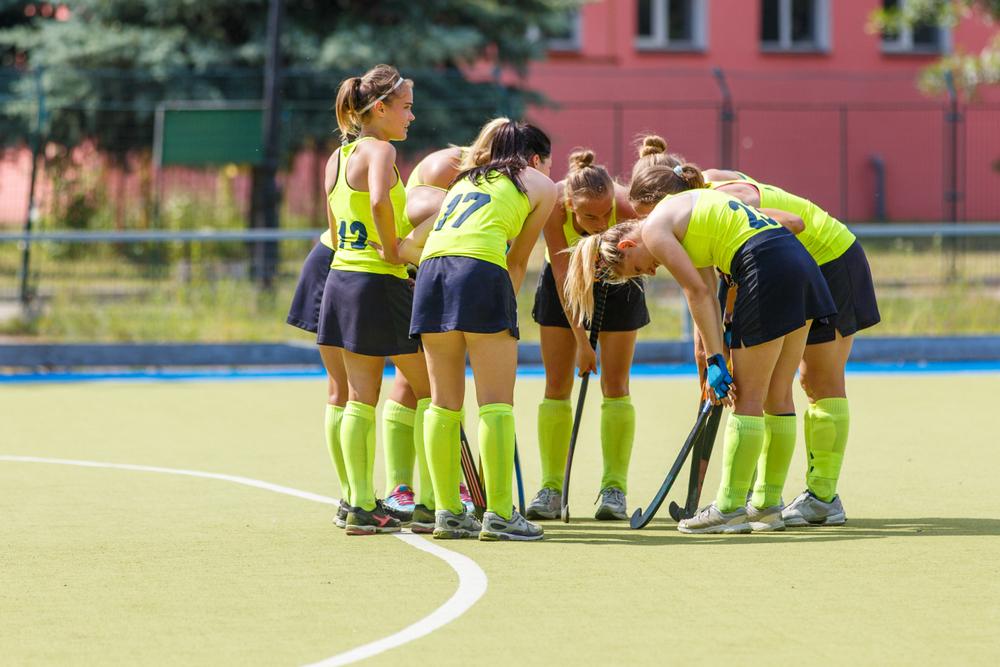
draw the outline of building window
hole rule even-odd
[[[569,10],[567,13],[565,26],[562,30],[550,33],[546,43],[548,49],[555,51],[580,51],[582,43],[582,18],[580,10]]]
[[[937,54],[944,53],[950,50],[950,34],[948,30],[928,22],[919,22],[911,26],[899,26],[896,30],[882,32],[882,49],[884,53],[921,54]],[[882,0],[883,9],[887,12],[901,12],[905,10],[907,2],[912,0]]]
[[[761,49],[768,52],[805,52],[828,51],[830,42],[829,0],[761,0]]]
[[[637,30],[635,44],[637,49],[648,50],[705,50],[707,43],[706,16],[705,0],[637,0]]]

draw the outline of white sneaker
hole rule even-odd
[[[839,495],[834,497],[830,502],[824,502],[807,489],[782,511],[782,518],[786,526],[792,527],[815,526],[840,526],[846,522],[846,514]]]
[[[599,520],[627,520],[629,517],[627,513],[625,493],[617,487],[608,487],[601,490],[599,496],[600,504],[595,514],[595,518]]]
[[[455,514],[448,510],[436,510],[435,515],[435,525],[432,536],[436,539],[457,539],[475,537],[480,533],[481,525],[473,514],[465,512],[461,514]]]
[[[526,518],[534,520],[541,519],[556,519],[560,517],[562,508],[561,493],[553,489],[544,486],[533,498],[526,509]]]
[[[486,512],[483,517],[482,528],[479,534],[479,540],[484,541],[514,540],[518,541],[539,540],[543,538],[544,532],[543,528],[527,520],[514,509],[511,519],[507,520],[493,512]]]
[[[739,507],[728,513],[721,512],[714,503],[700,510],[691,518],[682,520],[678,525],[678,531],[687,534],[745,534],[751,532],[751,527],[747,520],[747,515],[745,507]]]
[[[755,508],[750,502],[746,506],[747,519],[751,528],[752,532],[758,532],[781,531],[785,530],[785,524],[782,518],[782,513],[783,505],[779,504],[759,509]]]

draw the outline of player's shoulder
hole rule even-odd
[[[445,188],[449,186],[459,172],[458,166],[462,156],[462,147],[449,147],[434,152],[425,157],[419,164],[421,182],[426,185],[430,185]]]

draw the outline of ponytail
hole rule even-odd
[[[562,290],[569,316],[574,321],[582,323],[591,320],[594,310],[593,286],[598,280],[613,284],[622,284],[629,280],[621,275],[621,267],[624,256],[618,245],[623,238],[639,229],[639,223],[631,221],[620,223],[604,232],[584,237],[570,249],[565,251],[570,253],[568,268]]]
[[[589,320],[593,316],[594,306],[593,287],[596,280],[597,265],[599,249],[602,241],[602,234],[595,234],[582,238],[572,247],[565,279],[563,285],[563,292],[567,310],[572,322],[582,323]]]
[[[360,89],[363,78],[355,76],[344,80],[339,87],[335,104],[336,119],[343,143],[348,143],[350,135],[357,135],[361,128],[357,112],[362,106],[360,98]]]
[[[551,155],[551,145],[549,137],[537,127],[526,123],[509,121],[498,125],[494,133],[490,146],[490,158],[486,163],[461,171],[456,177],[453,184],[467,177],[474,183],[478,183],[485,179],[489,181],[495,180],[494,172],[505,176],[512,181],[519,192],[525,193],[525,188],[520,179],[520,173],[529,166],[529,160],[536,155],[545,160]]]
[[[481,129],[474,141],[464,151],[458,168],[461,173],[485,164],[491,160],[491,144],[499,128],[511,122],[507,117],[497,117],[487,122]]]

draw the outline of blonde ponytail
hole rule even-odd
[[[465,172],[484,165],[490,162],[492,141],[498,130],[505,125],[511,122],[507,117],[497,117],[487,122],[481,129],[474,141],[463,152],[461,161],[458,168],[459,172]]]
[[[584,237],[571,248],[565,251],[570,253],[569,264],[563,286],[563,294],[569,315],[575,322],[588,322],[593,317],[594,308],[593,287],[597,280],[619,285],[630,280],[620,275],[624,257],[622,251],[618,247],[619,241],[639,229],[639,223],[632,221],[620,223],[604,232]]]

